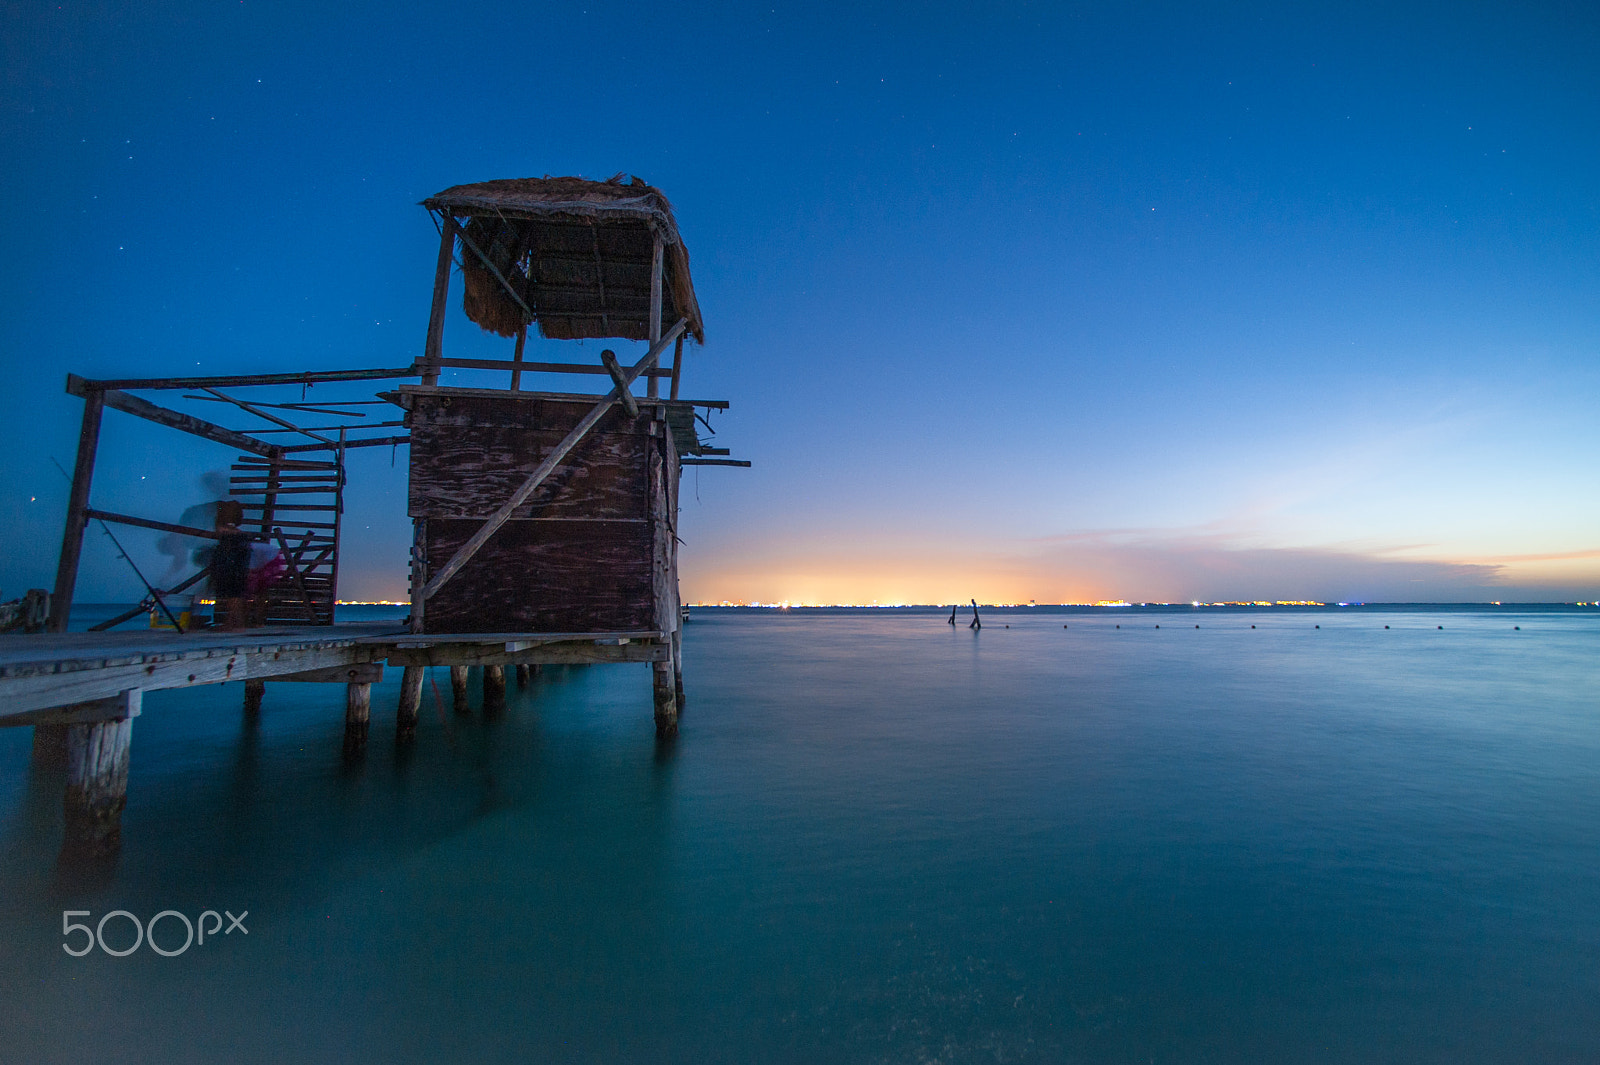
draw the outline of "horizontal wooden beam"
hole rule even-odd
[[[506,645],[517,644],[516,648],[506,646],[508,650],[544,644],[627,640],[633,642],[659,640],[665,638],[666,632],[659,630],[617,630],[612,631],[564,632],[501,632],[401,634],[363,637],[360,642],[369,646],[429,647],[459,644],[463,645],[494,644]]]
[[[241,469],[327,471],[336,471],[339,463],[311,460],[267,459],[246,455],[240,457],[234,468]]]
[[[409,435],[370,439],[348,440],[342,446],[345,449],[376,446],[404,446],[410,443]],[[341,445],[309,444],[287,446],[281,449],[283,453],[298,453],[333,450],[339,450]]]
[[[217,539],[221,536],[214,531],[130,516],[116,513],[90,509],[87,513],[90,518],[113,523],[138,527],[208,539]]]
[[[292,520],[279,520],[275,518],[273,522],[274,527],[289,530],[291,534],[295,530],[303,529],[309,531],[315,529],[331,530],[338,527],[335,523],[296,519]],[[264,508],[262,504],[241,503],[243,508],[260,510]]]
[[[297,504],[275,504],[271,508],[275,513],[288,512],[332,512],[339,509],[335,504]],[[269,508],[266,503],[239,500],[241,507],[247,510],[261,510]],[[295,521],[286,521],[282,524],[292,525],[303,524]]]
[[[250,483],[262,483],[272,481],[285,484],[314,482],[321,484],[331,484],[336,482],[336,469],[299,474],[277,474],[270,472],[274,467],[266,466],[260,468],[268,472],[257,475],[243,476],[232,476],[228,479],[231,484]]]
[[[345,381],[398,379],[420,376],[412,366],[391,368],[330,371],[310,371],[299,373],[100,380],[92,381],[80,378],[89,388],[108,389],[150,389],[154,390],[258,385],[287,385]],[[68,391],[78,396],[83,393],[72,391],[70,376]]]
[[[504,371],[519,369],[525,372],[564,373],[587,375],[606,375],[605,367],[582,364],[559,363],[482,359],[444,358],[438,361],[441,366],[447,367]],[[647,371],[640,376],[663,377],[670,376],[672,370],[655,368]]]
[[[561,402],[592,403],[597,397],[593,394],[548,392],[528,390],[510,393],[506,389],[453,386],[402,386],[400,390],[385,394],[394,397],[399,405],[406,406],[406,397],[419,394],[430,395],[449,395],[494,397],[505,397],[509,394],[522,399],[537,399]],[[698,407],[717,410],[727,410],[731,404],[725,400],[673,400],[662,397],[636,397],[637,402],[642,406]],[[501,368],[509,370],[512,364],[506,361]],[[603,368],[597,368],[603,374]]]
[[[162,407],[118,389],[102,389],[102,393],[105,406],[163,425],[231,447],[269,457],[279,449],[274,446],[237,432],[193,416]],[[69,375],[67,389],[70,394],[82,396],[98,389],[97,385],[75,375]]]
[[[342,429],[347,431],[360,430],[366,430],[399,426],[405,423],[397,420],[365,423],[354,423],[342,425],[320,426],[311,426],[288,428],[254,429],[249,431],[261,435],[297,432],[337,432]]]
[[[681,466],[719,466],[748,468],[753,464],[748,460],[716,459],[712,458],[692,458],[686,457],[679,460]]]
[[[233,485],[230,489],[231,493],[237,495],[253,495],[270,494],[278,496],[285,495],[325,495],[338,492],[339,487],[335,482],[316,485],[281,485],[274,487],[263,485]]]
[[[46,708],[0,717],[0,727],[39,725],[71,725],[124,720],[139,716],[142,711],[142,692],[137,689],[129,689],[107,697],[71,705]]]
[[[160,656],[159,662],[140,655],[94,668],[0,677],[0,726],[12,723],[16,715],[34,710],[105,698],[130,689],[157,690],[254,679],[266,679],[285,674],[372,661],[372,649],[341,641],[322,645],[290,647],[268,645],[255,648],[203,648]],[[250,640],[249,634],[240,634],[241,643]],[[172,637],[185,642],[189,637]]]
[[[394,648],[387,654],[389,666],[450,666],[548,664],[581,664],[615,662],[655,662],[671,660],[671,646],[665,643],[630,643],[617,644],[584,644],[566,643],[542,645],[509,652],[493,645],[449,644],[428,647]]]
[[[264,678],[272,683],[289,682],[322,683],[377,683],[382,681],[384,670],[382,662],[368,662],[320,668]]]

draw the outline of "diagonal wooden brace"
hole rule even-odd
[[[424,599],[431,597],[475,555],[487,541],[555,470],[570,451],[585,437],[620,398],[621,394],[647,369],[655,365],[661,354],[686,328],[688,319],[680,318],[676,324],[654,344],[642,359],[623,374],[623,380],[589,412],[543,461],[502,507],[470,538],[428,582],[423,591]]]
[[[627,381],[614,353],[610,349],[606,349],[601,352],[600,357],[602,363],[616,385],[619,393],[619,398],[625,409],[630,416],[637,416],[638,410],[637,404],[630,391],[631,382]]]

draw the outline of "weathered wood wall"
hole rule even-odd
[[[536,493],[425,606],[424,631],[442,633],[495,632],[674,630],[677,616],[675,530],[677,461],[666,425],[648,405],[632,417],[619,407],[609,412]],[[421,523],[429,572],[441,567],[503,503],[594,404],[592,400],[563,401],[517,393],[469,396],[409,390],[411,437],[410,515]]]

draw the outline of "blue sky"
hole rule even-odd
[[[1292,5],[339,5],[248,3],[7,5],[0,128],[4,143],[0,347],[13,413],[0,427],[0,595],[51,582],[64,502],[80,403],[60,391],[65,372],[112,376],[405,364],[421,349],[437,238],[417,200],[456,182],[522,175],[638,173],[672,197],[692,260],[709,342],[688,357],[687,393],[732,400],[717,439],[756,466],[687,474],[683,589],[690,600],[891,601],[1305,598],[1371,600],[1600,599],[1600,389],[1600,71],[1596,14],[1581,5],[1378,5],[1309,12]],[[95,502],[160,518],[204,497],[200,474],[226,465],[228,453],[110,415]],[[343,595],[397,598],[404,590],[404,467],[385,452],[355,462]],[[81,597],[126,598],[137,588],[98,533],[91,533]],[[445,340],[452,354],[505,354],[454,309]],[[596,347],[546,346],[549,357],[594,358]],[[162,569],[149,538],[132,534],[135,555]]]

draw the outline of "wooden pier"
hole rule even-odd
[[[68,838],[94,849],[114,848],[126,792],[132,719],[142,714],[144,693],[243,681],[246,716],[260,713],[267,683],[333,683],[346,685],[345,754],[358,756],[367,744],[372,685],[384,679],[385,666],[403,669],[401,695],[396,711],[396,736],[402,743],[414,738],[425,668],[439,665],[462,673],[475,666],[485,669],[486,712],[493,711],[490,689],[496,685],[503,701],[506,666],[522,671],[549,664],[671,663],[674,649],[670,634],[652,630],[568,633],[503,633],[415,635],[394,623],[261,628],[239,632],[202,631],[183,634],[157,630],[56,634],[0,640],[0,727],[33,726],[35,759],[68,766]]]
[[[669,203],[658,189],[619,177],[603,182],[571,178],[513,179],[452,187],[425,201],[441,236],[422,354],[405,367],[96,381],[69,375],[66,391],[84,400],[82,427],[46,633],[0,641],[0,726],[34,726],[36,758],[66,762],[69,843],[114,850],[127,781],[130,733],[146,692],[243,680],[245,715],[258,714],[269,683],[320,682],[346,685],[345,753],[360,756],[371,722],[371,687],[389,666],[403,670],[395,727],[402,743],[414,737],[426,667],[448,667],[457,712],[466,708],[467,669],[481,667],[486,714],[504,704],[507,666],[522,686],[545,663],[649,662],[655,728],[664,741],[675,736],[684,695],[678,560],[678,482],[685,465],[749,466],[701,437],[722,401],[680,399],[685,343],[705,340],[686,251]],[[285,573],[250,601],[259,627],[241,631],[68,631],[84,536],[90,521],[178,533],[202,543],[241,536],[277,548]],[[244,522],[212,529],[96,508],[91,499],[101,424],[107,410],[137,417],[235,451],[228,505]],[[346,453],[353,447],[409,448],[410,616],[400,625],[337,624]],[[508,359],[446,358],[444,329],[452,278],[459,270],[467,319],[514,344]],[[625,366],[609,348],[572,363],[524,359],[530,325],[548,340],[622,339],[646,343],[644,354]],[[109,630],[208,580],[208,564],[169,589],[151,589],[145,603],[95,628]],[[251,419],[237,428],[146,399],[140,392],[170,394]],[[609,389],[598,393],[524,389],[525,380],[571,374]],[[505,388],[440,384],[445,369],[504,379]]]

